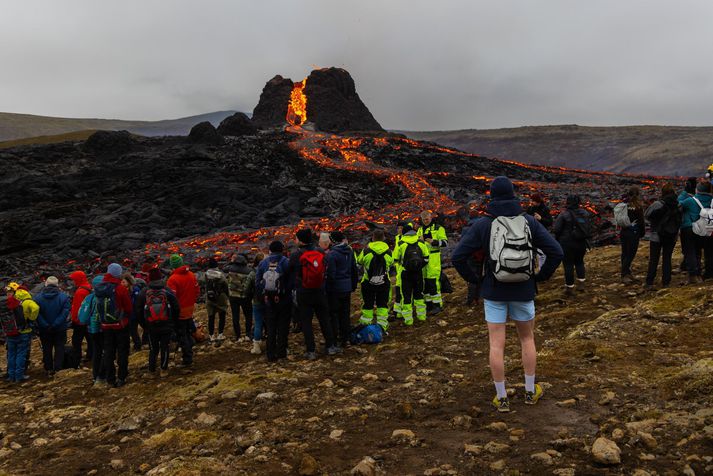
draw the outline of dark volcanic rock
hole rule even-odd
[[[307,120],[315,124],[317,130],[332,132],[357,131],[382,131],[382,128],[359,97],[356,91],[354,80],[346,70],[332,67],[312,71],[307,80],[305,91],[307,98]]]
[[[246,114],[238,112],[233,115],[226,118],[222,121],[217,129],[218,133],[223,136],[236,136],[251,135],[257,133],[257,128]]]
[[[85,142],[83,147],[85,151],[100,154],[119,154],[127,152],[133,149],[134,145],[134,141],[132,135],[127,131],[98,131],[91,135]]]
[[[191,130],[188,136],[189,141],[194,143],[209,144],[221,144],[223,140],[222,136],[217,131],[215,127],[209,121],[204,121],[194,126]]]
[[[260,96],[259,102],[253,112],[252,123],[258,127],[263,128],[267,128],[285,125],[289,101],[294,82],[277,74],[265,86]]]

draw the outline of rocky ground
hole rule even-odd
[[[61,372],[51,381],[40,372],[39,348],[33,348],[32,380],[19,386],[0,387],[0,473],[15,474],[351,474],[465,475],[470,474],[585,474],[688,475],[713,474],[713,349],[713,315],[708,285],[647,291],[617,283],[618,249],[607,246],[588,255],[589,277],[588,286],[569,299],[563,295],[561,273],[541,288],[538,303],[539,378],[546,396],[533,408],[523,404],[518,344],[511,328],[506,364],[513,394],[511,415],[497,414],[488,404],[494,394],[487,365],[487,334],[481,307],[464,307],[464,283],[453,276],[457,292],[448,296],[446,312],[410,329],[396,324],[384,345],[350,347],[343,356],[309,362],[302,359],[301,335],[292,336],[290,360],[277,366],[250,354],[247,344],[198,345],[194,371],[184,372],[172,367],[165,379],[150,380],[143,370],[147,351],[131,355],[130,383],[122,389],[100,390],[90,387],[90,369]],[[643,244],[636,268],[641,274],[647,249]]]

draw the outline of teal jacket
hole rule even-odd
[[[682,230],[691,228],[693,223],[698,220],[701,209],[693,198],[689,197],[681,203],[682,215],[682,221],[681,228]],[[711,194],[705,193],[697,193],[695,196],[705,208],[710,208],[713,197]]]

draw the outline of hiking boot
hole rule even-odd
[[[164,378],[168,376],[168,369],[160,369],[159,374],[159,378]]]
[[[443,310],[442,306],[437,304],[434,304],[428,314],[432,316],[434,316],[442,312]]]
[[[647,284],[649,283],[645,284],[643,288],[644,288],[645,291],[653,291],[655,289],[653,284]]]
[[[253,340],[253,346],[251,350],[251,354],[256,355],[260,355],[262,352],[260,341],[255,340],[254,342]]]
[[[691,285],[692,284],[697,284],[699,283],[698,279],[701,277],[693,275],[688,275],[688,276],[687,280],[685,284]]]
[[[574,286],[565,286],[565,295],[568,296],[573,296],[574,294]]]
[[[216,340],[216,335],[210,335],[209,339],[210,343],[214,343]]]
[[[114,385],[115,388],[120,388],[126,385],[126,381],[121,379],[118,379]]]
[[[315,352],[306,352],[304,355],[305,359],[312,361],[317,360],[317,356]]]
[[[21,377],[16,378],[16,382],[22,382],[26,381],[30,379],[30,376],[26,375],[22,375]]]
[[[510,403],[508,398],[506,397],[498,399],[497,394],[492,401],[492,405],[496,408],[498,412],[503,413],[510,413]]]
[[[343,349],[340,347],[336,345],[330,346],[327,350],[328,355],[334,355],[341,354],[343,353]]]
[[[536,404],[538,400],[543,396],[543,390],[539,384],[535,384],[535,390],[532,392],[526,392],[525,399],[525,404],[532,405]]]
[[[627,274],[628,275],[623,275],[621,278],[621,282],[625,284],[633,284],[634,282],[633,278],[631,275]]]
[[[223,333],[219,333],[216,339],[221,342],[225,340],[225,337]]]

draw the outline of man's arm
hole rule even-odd
[[[479,278],[474,271],[468,264],[468,259],[477,251],[483,249],[482,236],[482,219],[479,219],[471,225],[461,239],[453,253],[451,259],[452,263],[461,277],[468,282],[473,283],[479,283]]]
[[[562,261],[563,255],[563,251],[560,245],[548,231],[536,220],[528,220],[530,225],[533,239],[533,244],[536,249],[540,249],[546,256],[545,263],[535,278],[538,282],[547,280],[552,276]]]

